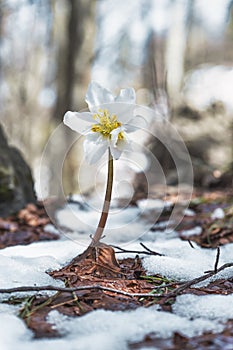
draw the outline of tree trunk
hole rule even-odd
[[[58,51],[58,73],[57,80],[58,92],[57,101],[54,112],[54,121],[62,121],[63,116],[65,112],[73,107],[73,93],[75,81],[76,73],[75,64],[76,58],[80,50],[83,40],[83,24],[84,18],[82,0],[68,0],[69,8],[68,12],[68,16],[66,28],[66,40],[65,44],[61,42]]]
[[[172,8],[172,22],[169,29],[166,46],[165,62],[167,74],[167,83],[168,93],[172,103],[173,107],[178,106],[181,100],[180,94],[181,90],[184,73],[184,66],[186,49],[187,45],[189,24],[192,12],[193,4],[193,0],[183,1],[174,0]]]
[[[88,26],[88,32],[92,31],[92,26],[94,26],[94,8],[95,2],[90,0],[69,0],[67,3],[67,13],[63,10],[62,15],[62,21],[58,14],[55,21],[57,42],[59,46],[57,50],[58,54],[57,81],[57,101],[54,110],[52,122],[56,125],[63,120],[64,113],[70,110],[81,110],[84,106],[84,98],[79,93],[83,84],[83,80],[86,75],[89,68],[91,51],[92,38],[87,41],[86,30]],[[58,137],[51,142],[51,147],[48,165],[50,172],[50,177],[52,180],[49,185],[49,191],[50,195],[55,195],[59,197],[63,197],[63,193],[61,193],[61,186],[54,180],[61,171],[60,166],[60,160],[61,154],[64,154],[64,150],[68,151],[71,143],[70,138],[76,137],[64,125],[64,129],[60,128],[57,133]],[[71,150],[70,158],[67,159],[64,170],[64,190],[65,194],[77,191],[77,177],[75,174],[78,169],[77,160],[74,162],[74,158],[78,159],[78,146]],[[66,6],[66,3],[61,2],[62,6]],[[78,87],[78,94],[75,92]],[[61,26],[64,22],[64,27]]]

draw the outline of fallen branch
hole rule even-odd
[[[120,250],[115,254],[120,253],[130,253],[141,254],[148,255],[152,256],[151,255],[163,256],[165,255],[151,250],[142,243],[139,244],[144,247],[146,249],[145,251],[129,250],[124,249],[118,246],[112,245],[110,245],[114,248]]]
[[[220,255],[220,248],[218,245],[217,250],[214,266],[214,272],[217,273],[218,266]],[[210,270],[204,272],[207,273],[212,272],[212,270],[208,271]]]
[[[16,292],[39,291],[45,291],[45,290],[65,292],[73,292],[83,290],[101,290],[132,297],[155,297],[164,298],[164,296],[166,301],[167,300],[178,295],[186,289],[190,287],[195,284],[199,283],[220,272],[227,268],[233,267],[233,263],[227,263],[223,265],[216,270],[211,271],[208,273],[189,281],[184,283],[179,287],[175,289],[171,292],[166,294],[156,294],[152,292],[148,293],[131,293],[124,291],[99,285],[85,286],[76,287],[72,288],[62,287],[58,287],[49,285],[45,286],[28,286],[16,287],[12,288],[0,289],[0,293],[12,293]],[[167,286],[165,285],[163,286],[159,286],[154,288],[154,290],[164,288]]]
[[[140,242],[140,245],[150,253],[152,254],[150,255],[156,255],[163,256],[165,255],[154,251],[147,247],[144,243]]]
[[[89,286],[89,285],[77,287],[70,288],[64,287],[58,287],[50,285],[46,285],[48,286],[26,286],[3,289],[0,289],[0,293],[12,293],[17,292],[38,291],[49,291],[66,292],[70,292],[72,293],[76,291],[87,290],[99,290],[111,292],[118,294],[121,294],[126,296],[135,297],[161,297],[160,293],[159,295],[153,293],[153,291],[150,293],[131,293],[124,291],[99,285],[93,285]]]
[[[187,240],[189,244],[191,247],[191,248],[195,249],[194,245],[192,244],[191,240]]]
[[[209,272],[201,276],[187,282],[186,282],[179,287],[175,289],[171,292],[166,295],[165,296],[166,300],[167,300],[178,295],[186,289],[191,287],[191,286],[199,283],[217,274],[223,270],[230,267],[233,267],[233,263],[226,263],[217,269]]]
[[[216,273],[218,266],[220,255],[220,248],[218,245],[217,250],[216,259],[214,267],[215,274]]]

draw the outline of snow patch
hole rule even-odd
[[[202,249],[196,246],[196,249],[191,248],[188,242],[177,239],[171,239],[168,241],[158,241],[154,243],[150,243],[150,249],[157,251],[165,255],[166,256],[148,256],[143,259],[143,265],[148,274],[160,274],[170,279],[185,280],[189,280],[198,277],[208,270],[213,270],[216,257],[216,249]],[[233,259],[233,245],[232,243],[222,247],[221,250],[219,266],[225,263],[230,263]],[[233,275],[233,268],[229,268],[214,276],[198,285],[206,285],[211,281],[221,278],[231,278]]]
[[[223,327],[218,322],[210,321],[206,319],[189,320],[185,317],[165,312],[159,311],[158,307],[140,308],[136,310],[122,312],[99,310],[89,313],[81,318],[65,318],[56,311],[49,312],[48,321],[54,324],[54,328],[63,333],[65,330],[69,338],[74,339],[74,337],[78,337],[80,344],[85,338],[87,343],[89,335],[94,334],[94,341],[88,345],[93,349],[128,349],[127,342],[134,342],[141,341],[148,333],[154,332],[158,337],[167,338],[171,337],[176,331],[186,336],[193,336],[202,334],[203,331],[221,331]],[[97,346],[101,343],[101,347]]]
[[[222,208],[216,208],[211,215],[211,218],[214,219],[223,219],[225,216],[225,214]]]
[[[138,207],[143,210],[158,210],[160,211],[164,209],[164,208],[168,208],[171,206],[171,202],[166,202],[162,200],[157,199],[153,199],[147,198],[148,199],[144,199],[137,201],[137,203]]]
[[[55,310],[49,313],[48,320],[63,336],[62,338],[50,339],[33,339],[33,334],[26,327],[23,321],[16,316],[19,306],[0,304],[0,336],[1,350],[39,350],[43,347],[49,350],[72,350],[77,348],[77,343],[80,350],[109,350],[127,350],[129,342],[141,341],[148,333],[153,332],[156,336],[165,338],[170,337],[177,332],[189,337],[202,334],[204,332],[219,332],[224,328],[222,321],[233,317],[233,312],[229,306],[233,302],[232,296],[222,296],[218,295],[202,296],[184,295],[178,297],[173,307],[173,314],[160,311],[158,306],[122,312],[100,310],[94,311],[82,317],[74,318],[62,315]],[[55,280],[45,273],[48,269],[53,270],[59,269],[84,250],[86,246],[77,243],[74,237],[83,235],[77,232],[70,235],[70,239],[65,235],[58,241],[33,243],[27,246],[18,246],[2,249],[0,253],[0,283],[3,288],[7,288],[25,285],[44,285],[51,284],[56,286],[63,285],[62,281]],[[155,225],[160,231],[149,231],[141,238],[147,247],[155,251],[164,254],[164,256],[144,256],[143,264],[149,274],[160,274],[168,278],[182,280],[190,280],[203,274],[207,270],[213,270],[216,256],[216,249],[203,249],[194,244],[195,249],[191,248],[188,242],[179,240],[175,231],[165,231],[166,223]],[[127,208],[118,215],[119,222],[115,222],[118,226],[117,230],[113,232],[115,241],[120,243],[125,240],[133,237],[136,229],[145,230],[143,219],[133,221],[135,214],[140,216],[140,208]],[[219,266],[233,260],[233,243],[221,247]],[[233,268],[229,268],[197,285],[199,286],[207,284],[212,280],[220,278],[233,278]],[[144,250],[139,244],[139,240],[124,245],[124,249],[135,250]],[[79,214],[86,215],[86,220],[96,220],[92,215],[92,210],[85,210],[79,209]],[[120,257],[135,256],[134,252],[117,255]],[[27,292],[10,294],[16,296],[32,295]],[[90,243],[89,232],[85,228],[84,232]],[[3,299],[9,298],[9,293],[0,296]],[[70,219],[65,215],[68,225]],[[60,224],[64,224],[63,216]],[[115,223],[113,217],[111,225]],[[161,229],[164,224],[164,230]]]
[[[193,228],[188,230],[183,230],[182,232],[182,236],[188,237],[194,235],[198,235],[202,233],[202,228],[203,227],[197,226]]]
[[[154,224],[142,219],[142,215],[146,209],[142,209],[135,207],[126,207],[124,208],[111,208],[105,230],[105,237],[102,241],[109,244],[111,244],[131,242],[140,237],[144,234],[147,233]],[[63,235],[81,244],[87,244],[90,240],[90,235],[93,235],[96,229],[100,216],[101,212],[96,210],[96,208],[88,208],[88,210],[82,210],[77,205],[71,204],[73,205],[68,205],[63,209],[57,212],[57,220],[59,226],[68,229],[63,231]]]
[[[44,272],[50,268],[55,270],[61,267],[52,257],[35,258],[15,257],[0,256],[0,280],[1,288],[9,288],[23,286],[36,286],[52,284],[56,286],[64,286],[63,282],[54,279]],[[7,294],[0,294],[0,300],[8,299],[9,295]],[[14,293],[15,296],[21,297],[25,295],[29,295],[32,293]]]
[[[196,213],[192,210],[188,208],[184,210],[183,213],[185,216],[191,216],[191,217],[196,215]]]
[[[13,315],[2,313],[0,319],[0,341],[1,349],[4,350],[23,349],[22,345],[25,343],[29,343],[32,338],[32,332],[28,329],[27,328],[24,322],[17,317]]]
[[[221,321],[226,321],[229,319],[233,319],[233,294],[227,295],[209,295],[199,296],[191,294],[186,295],[182,295],[177,297],[176,301],[172,308],[175,313],[183,317],[192,318],[201,318],[213,320],[219,319]]]

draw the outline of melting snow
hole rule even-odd
[[[159,311],[157,307],[153,307],[149,308],[140,308],[136,310],[124,312],[116,312],[100,310],[88,314],[81,318],[65,318],[56,311],[52,311],[49,315],[48,320],[57,326],[54,327],[63,332],[65,331],[68,335],[74,334],[80,338],[86,337],[94,331],[95,334],[102,345],[101,349],[127,349],[126,345],[126,341],[141,341],[146,334],[153,332],[159,337],[166,338],[172,336],[174,332],[180,332],[187,336],[193,336],[201,334],[205,330],[219,331],[223,328],[219,323],[210,321],[205,319],[193,320],[189,320],[185,317],[165,312]],[[92,344],[91,348],[95,349],[96,348]],[[111,344],[106,344],[106,340]],[[105,337],[108,333],[109,337]]]
[[[155,250],[166,255],[161,257],[157,256],[149,256],[144,258],[143,265],[149,274],[161,274],[168,278],[180,280],[189,280],[198,277],[208,270],[213,270],[215,261],[216,251],[215,249],[203,249],[197,246],[195,249],[191,248],[187,241],[182,241],[178,238],[150,243],[150,249]],[[225,263],[233,262],[233,243],[225,246],[221,247],[221,254],[219,264],[219,266]],[[233,267],[222,271],[218,276],[213,276],[207,281],[202,282],[202,286],[206,284],[211,280],[221,277],[224,278],[229,278],[233,277]]]
[[[1,350],[39,350],[43,347],[49,350],[72,350],[77,347],[81,350],[90,349],[101,349],[124,350],[128,349],[127,343],[142,340],[146,334],[153,332],[159,337],[170,337],[175,331],[187,336],[193,336],[201,334],[206,331],[219,332],[224,328],[222,321],[233,317],[232,308],[228,307],[233,303],[232,296],[213,295],[207,296],[184,295],[178,297],[173,307],[173,314],[161,311],[158,306],[147,308],[140,308],[134,311],[120,312],[115,312],[100,310],[94,311],[82,317],[73,318],[61,315],[56,311],[52,311],[48,317],[48,321],[62,333],[63,337],[55,339],[33,339],[33,334],[17,316],[18,306],[0,304],[0,344]],[[58,214],[60,222],[64,221],[75,229],[75,233],[69,235],[70,239],[62,235],[60,241],[34,243],[27,246],[18,246],[6,248],[0,251],[0,280],[2,288],[13,287],[25,285],[64,285],[61,281],[54,280],[45,272],[52,269],[58,269],[63,266],[75,256],[84,250],[84,245],[80,244],[79,238],[84,234],[88,239],[90,231],[84,225],[94,225],[97,217],[92,216],[93,211],[79,209],[78,213],[81,223],[78,227],[68,218],[66,208]],[[195,245],[195,249],[191,248],[188,243],[179,239],[176,232],[161,231],[162,225],[159,231],[149,231],[140,238],[151,249],[164,254],[164,256],[145,256],[143,264],[149,274],[161,274],[171,279],[188,280],[201,275],[207,270],[213,269],[217,250],[203,249]],[[113,227],[117,222],[118,228],[114,238],[115,242],[121,243],[126,235],[124,248],[131,250],[141,250],[138,239],[132,242],[132,237],[137,238],[138,233],[132,233],[135,228],[145,231],[144,222],[139,208],[125,208],[124,212],[117,213],[117,221],[112,217],[109,227]],[[233,244],[221,247],[220,265],[233,260]],[[228,268],[210,279],[233,277],[233,268]],[[152,201],[146,211],[153,215]],[[1,301],[10,298],[8,294],[0,295]],[[123,256],[135,256],[128,253]],[[82,226],[83,234],[79,233]],[[201,284],[208,284],[207,280]],[[32,293],[25,293],[22,295],[29,295]],[[54,230],[50,225],[49,230]]]
[[[223,219],[225,216],[225,214],[222,208],[216,208],[213,212],[211,216],[212,219]]]
[[[199,296],[191,294],[183,295],[177,297],[175,304],[173,306],[173,311],[177,314],[183,317],[188,317],[189,319],[194,318],[202,318],[212,320],[218,319],[223,322],[229,319],[233,319],[233,295],[207,295]]]
[[[199,226],[197,226],[193,228],[188,230],[183,230],[182,232],[182,236],[184,236],[188,237],[193,235],[197,235],[201,234],[202,230],[203,229]]]
[[[184,215],[187,216],[195,216],[196,215],[194,211],[188,208],[184,210]]]
[[[103,241],[108,244],[125,243],[131,242],[137,239],[144,234],[149,231],[156,221],[157,218],[162,210],[161,205],[159,208],[160,212],[157,212],[157,205],[156,208],[156,212],[154,220],[151,222],[142,218],[143,214],[147,212],[146,207],[138,208],[140,207],[111,208],[105,231],[105,237]],[[58,225],[64,227],[70,231],[63,230],[64,235],[81,244],[86,244],[90,239],[90,235],[94,233],[97,226],[101,211],[94,206],[89,207],[84,210],[76,205],[68,205],[57,213],[57,219]]]
[[[0,324],[0,329],[1,349],[4,350],[39,350],[42,348],[49,350],[72,350],[77,348],[80,350],[107,350],[111,349],[116,350],[128,350],[127,343],[131,341],[140,341],[147,333],[154,332],[159,337],[166,338],[172,336],[174,332],[179,332],[187,336],[201,335],[205,331],[210,331],[217,332],[222,330],[223,326],[218,322],[205,319],[189,320],[185,317],[173,314],[158,311],[156,307],[152,307],[147,309],[141,308],[133,311],[121,312],[116,312],[101,310],[94,311],[82,317],[75,318],[64,316],[55,311],[50,312],[47,320],[55,326],[53,327],[60,331],[63,337],[58,339],[45,339],[41,340],[33,339],[33,334],[26,327],[22,320],[11,314],[1,313]]]

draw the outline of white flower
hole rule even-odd
[[[85,101],[87,102],[90,112],[73,112],[67,111],[62,122],[73,130],[86,136],[84,143],[84,151],[87,161],[92,164],[98,161],[109,147],[114,160],[119,158],[124,150],[131,150],[131,143],[128,134],[140,128],[145,121],[142,117],[136,115],[136,98],[134,89],[130,88],[122,89],[118,96],[113,96],[112,93],[95,82],[91,82],[88,88]]]

